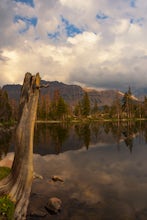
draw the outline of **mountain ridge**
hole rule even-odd
[[[87,92],[88,93],[91,105],[92,107],[96,102],[98,105],[99,106],[104,106],[106,105],[111,106],[113,102],[116,98],[122,99],[124,94],[118,90],[112,90],[114,89],[108,90],[99,90],[95,89],[83,88],[81,86],[77,85],[72,85],[66,84],[62,82],[54,81],[48,81],[42,80],[41,83],[44,84],[49,84],[49,87],[47,88],[41,88],[40,97],[45,95],[49,97],[50,100],[52,100],[54,96],[55,91],[59,90],[59,93],[62,97],[69,105],[74,106],[82,99],[85,92]],[[16,100],[18,102],[20,94],[21,89],[21,85],[19,84],[7,84],[2,87],[3,90],[7,91],[9,98],[12,99]]]

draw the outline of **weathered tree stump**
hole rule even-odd
[[[32,183],[33,177],[33,146],[34,128],[36,116],[38,101],[39,97],[40,79],[39,72],[34,77],[30,73],[26,73],[25,76],[21,92],[20,100],[19,113],[19,119],[18,124],[16,128],[16,135],[15,156],[10,175],[4,179],[0,183],[0,195],[5,195],[3,194],[9,195],[11,199],[15,204],[15,208],[14,219],[22,220],[26,219],[27,208],[28,206]]]

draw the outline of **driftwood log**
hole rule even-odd
[[[33,177],[33,146],[34,128],[36,116],[38,101],[39,97],[40,79],[39,72],[34,77],[30,73],[26,73],[25,76],[21,92],[19,110],[19,119],[18,124],[16,128],[16,136],[15,155],[11,171],[8,177],[0,181],[0,195],[9,195],[11,200],[15,203],[15,208],[14,219],[22,220],[26,219],[27,208],[28,206],[32,183]]]

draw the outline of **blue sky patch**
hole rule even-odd
[[[75,35],[83,33],[83,29],[78,28],[78,27],[71,23],[66,19],[62,16],[61,15],[61,20],[65,27],[66,33],[68,37],[74,37]]]
[[[105,20],[109,18],[109,16],[108,16],[102,12],[100,11],[96,16],[97,19],[100,20]]]
[[[136,0],[130,0],[130,6],[134,8],[136,7]]]
[[[61,36],[63,33],[64,32],[66,33],[67,37],[73,37],[77,35],[78,34],[84,33],[83,32],[84,30],[79,28],[73,24],[68,21],[67,19],[62,16],[61,17],[61,22],[62,24],[57,26],[56,30],[53,32],[48,32],[47,34],[49,39],[55,40],[59,40]]]
[[[144,25],[143,24],[144,18],[142,17],[140,18],[131,18],[130,21],[131,24],[138,24],[140,26]]]
[[[48,32],[47,34],[49,39],[58,40],[59,40],[60,36],[60,25],[58,25],[56,31],[54,32]]]
[[[48,35],[48,38],[58,40],[60,36],[60,32],[58,31],[55,32],[46,34]]]
[[[26,26],[25,27],[24,29],[19,30],[19,33],[23,33],[27,31],[28,30],[30,26],[34,26],[34,28],[37,24],[37,19],[38,21],[37,17],[30,17],[32,18],[27,17],[23,17],[19,15],[16,15],[14,18],[14,23],[21,21],[20,20],[24,22]]]
[[[35,7],[34,2],[33,0],[14,0],[14,1],[23,3],[28,5],[32,7]]]

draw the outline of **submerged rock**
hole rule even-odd
[[[48,213],[44,210],[34,209],[30,212],[30,216],[35,217],[45,217],[47,214]]]
[[[141,210],[136,213],[137,219],[140,220],[146,220],[147,218],[147,208],[145,208]]]
[[[62,202],[59,198],[55,197],[53,197],[49,199],[45,207],[50,214],[56,214],[61,211]]]
[[[64,181],[61,177],[57,176],[56,177],[55,175],[51,177],[52,180],[56,182],[57,181],[64,182]]]
[[[33,175],[34,180],[35,178],[42,179],[43,179],[43,175],[42,177],[41,175],[34,172]]]

